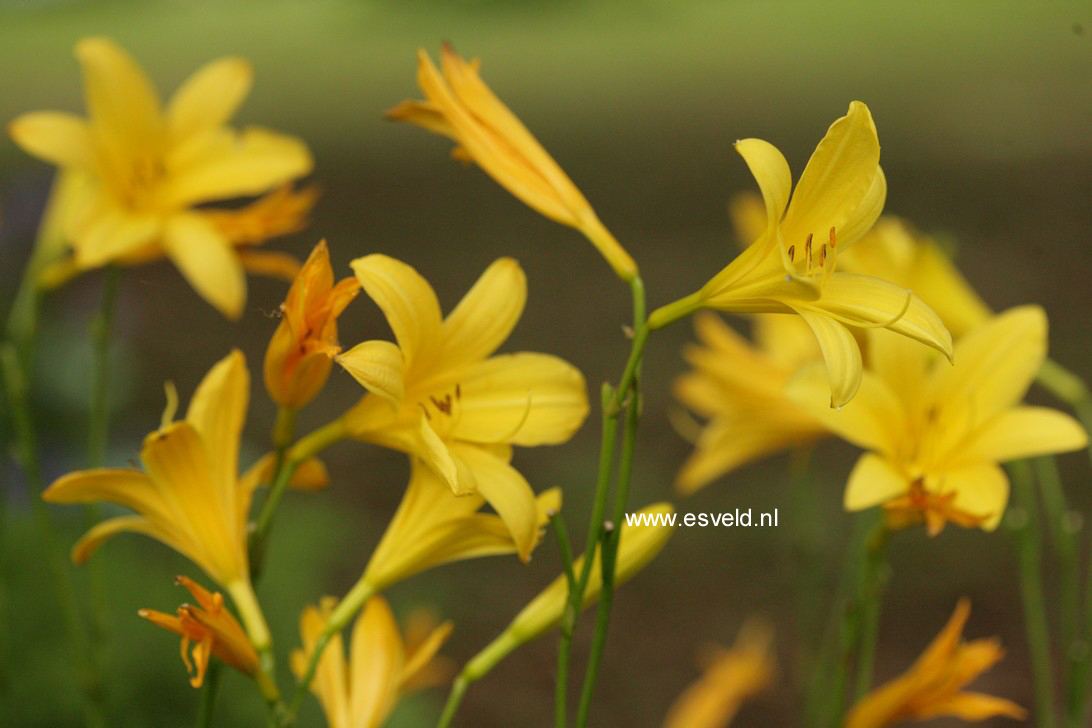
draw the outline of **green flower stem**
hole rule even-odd
[[[865,696],[871,687],[883,593],[887,579],[886,547],[889,533],[882,522],[873,532],[868,541],[865,566],[858,588],[857,596],[860,621],[856,667],[854,699],[859,700]]]
[[[40,496],[44,486],[29,401],[29,394],[19,355],[14,344],[5,343],[0,346],[0,368],[8,398],[17,442],[17,461],[24,474],[44,556],[53,582],[65,629],[76,658],[78,683],[84,698],[83,705],[85,724],[94,728],[104,727],[108,724],[105,713],[104,687],[97,671],[85,625],[80,615],[74,590],[66,565],[67,561],[61,549],[50,510]]]
[[[700,291],[654,310],[648,318],[647,325],[650,330],[658,330],[688,315],[701,308],[703,299]]]
[[[812,447],[800,446],[791,451],[787,477],[789,494],[790,558],[793,570],[794,632],[796,644],[793,677],[797,685],[805,687],[817,670],[824,619],[816,605],[824,603],[826,596],[824,577],[826,570],[826,558],[821,549],[823,537],[822,518],[818,490],[809,475]]]
[[[548,515],[550,524],[557,540],[564,573],[569,590],[574,590],[576,581],[572,566],[573,558],[567,528],[563,517],[560,511],[551,511]]]
[[[211,660],[206,673],[196,721],[195,728],[212,728],[212,718],[214,713],[223,671],[223,664],[218,660]]]
[[[274,516],[299,462],[286,456],[294,434],[295,410],[283,406],[279,408],[273,435],[275,451],[274,473],[269,490],[263,502],[254,526],[248,538],[248,554],[252,579],[256,579],[260,574],[269,532],[272,526]]]
[[[463,674],[460,674],[454,681],[447,701],[437,724],[437,728],[449,728],[465,694],[470,684]]]
[[[454,681],[449,697],[437,724],[437,728],[449,728],[465,694],[470,685],[486,675],[505,657],[527,640],[520,639],[507,629],[469,661]]]
[[[1035,707],[1034,718],[1039,728],[1055,728],[1053,684],[1049,637],[1041,569],[1041,539],[1037,501],[1031,468],[1027,461],[1016,461],[1009,468],[1012,484],[1012,496],[1016,509],[1010,509],[1009,524],[1017,550],[1020,587],[1024,607],[1025,625],[1032,663]]]

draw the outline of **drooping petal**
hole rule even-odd
[[[442,355],[446,364],[453,369],[465,364],[481,360],[493,353],[507,338],[521,316],[526,298],[526,278],[517,261],[510,258],[501,258],[490,265],[475,284],[443,322],[442,333],[444,343]]]
[[[817,339],[825,361],[830,389],[830,408],[840,408],[853,399],[861,385],[863,367],[859,348],[851,333],[842,325],[821,314],[803,309],[796,309],[799,314],[811,328]]]
[[[873,185],[876,180],[880,151],[876,130],[867,106],[857,100],[850,104],[848,114],[835,121],[817,147],[798,182],[781,226],[782,235],[788,244],[802,244],[810,233],[821,240],[826,238],[830,228],[841,229],[859,227],[855,218],[857,212],[872,214],[871,205],[861,209],[861,202],[874,194]]]
[[[1049,408],[1027,406],[1014,408],[998,415],[984,426],[971,440],[952,454],[951,465],[968,464],[984,461],[1003,462],[1020,458],[1077,450],[1087,445],[1088,437],[1082,426],[1069,415]]]
[[[905,475],[892,466],[888,460],[872,453],[865,453],[858,460],[849,477],[843,501],[844,508],[848,511],[856,511],[882,504],[905,493],[910,486]]]
[[[1004,513],[1009,494],[1009,481],[1003,470],[994,463],[985,463],[947,470],[939,479],[939,486],[942,492],[955,492],[953,504],[957,510],[986,518],[981,526],[984,530],[991,531],[997,528]]]
[[[260,194],[274,187],[309,173],[312,167],[312,158],[305,144],[297,138],[258,128],[249,128],[236,135],[226,135],[217,143],[205,148],[198,159],[193,159],[169,179],[163,196],[170,204],[181,207],[219,199]]]
[[[467,371],[460,383],[460,396],[456,408],[455,436],[463,440],[487,443],[508,443],[527,446],[561,443],[568,440],[583,422],[589,411],[583,376],[575,367],[552,355],[525,352],[493,357],[479,363]]]
[[[522,475],[505,461],[481,448],[469,446],[457,446],[456,453],[474,472],[477,483],[477,490],[496,511],[510,531],[521,560],[528,561],[539,536],[538,512],[533,491]]]
[[[11,122],[8,129],[10,135],[17,144],[30,154],[62,167],[75,167],[85,170],[91,170],[97,165],[89,128],[85,120],[71,113],[45,111],[23,114]]]
[[[92,126],[104,144],[115,157],[129,159],[138,154],[154,151],[162,141],[163,125],[158,95],[145,74],[130,56],[111,41],[104,38],[86,38],[77,43],[75,53],[83,68],[86,102]]]
[[[377,341],[364,342],[337,356],[335,360],[363,386],[383,399],[396,409],[401,405],[404,392],[405,365],[402,350],[391,342]]]
[[[1006,311],[961,339],[955,351],[956,367],[937,367],[926,391],[926,399],[933,404],[957,403],[958,407],[969,410],[973,420],[970,425],[987,421],[997,413],[1012,406],[1021,399],[1045,358],[1047,323],[1045,314],[1039,306],[1022,306]]]
[[[428,363],[439,346],[441,327],[440,307],[432,287],[410,266],[386,255],[373,254],[352,261],[351,266],[365,292],[373,299],[383,312],[403,353],[407,371],[412,371],[416,362]]]
[[[398,684],[404,662],[404,648],[398,626],[385,600],[380,597],[374,597],[368,601],[353,627],[351,640],[349,670],[349,685],[351,725],[363,727],[379,726],[392,709],[398,694]]]
[[[175,528],[169,520],[157,519],[152,521],[142,516],[121,516],[108,519],[96,524],[77,540],[71,550],[71,558],[76,565],[84,563],[106,540],[119,533],[126,532],[142,534],[158,540],[178,552],[190,558],[202,568],[208,570],[212,567],[203,559],[201,552],[195,552],[189,539],[185,537],[184,529]]]
[[[200,134],[220,126],[229,121],[250,90],[253,78],[253,69],[247,61],[239,58],[224,58],[209,63],[191,75],[172,97],[167,109],[168,133],[176,143],[188,136]]]
[[[787,161],[777,148],[767,142],[757,139],[745,139],[736,142],[735,149],[743,157],[760,188],[766,211],[766,235],[772,236],[785,212],[791,192],[791,174]]]
[[[246,296],[246,281],[242,267],[230,244],[210,223],[197,213],[181,213],[170,218],[164,228],[163,243],[168,256],[198,293],[228,318],[236,319],[241,315]]]

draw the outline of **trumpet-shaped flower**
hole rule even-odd
[[[536,527],[538,517],[532,490],[521,474],[509,464],[512,445],[531,446],[564,442],[577,430],[589,410],[581,372],[557,357],[534,352],[490,356],[506,338],[521,314],[527,291],[524,274],[515,260],[504,258],[492,264],[454,310],[442,321],[436,296],[427,282],[408,265],[383,255],[369,255],[351,264],[363,288],[384,312],[398,343],[366,341],[336,358],[370,393],[340,419],[340,427],[351,437],[402,450],[421,459],[458,494],[479,492],[497,511],[513,534],[526,534]],[[526,558],[532,542],[522,536],[518,550]]]
[[[425,51],[419,50],[417,81],[427,100],[404,103],[388,112],[387,118],[409,122],[452,139],[457,143],[455,157],[476,163],[495,180],[524,203],[548,218],[577,229],[593,243],[619,277],[628,281],[636,276],[637,266],[631,257],[603,225],[586,199],[524,125],[493,93],[480,79],[477,62],[466,62],[448,44],[441,51],[442,76]]]
[[[265,385],[273,401],[282,406],[295,409],[307,403],[319,392],[326,381],[332,364],[331,357],[340,352],[338,344],[337,319],[359,291],[359,285],[355,278],[346,278],[335,285],[326,241],[320,241],[295,279],[281,308],[282,319],[267,349],[264,368]]]
[[[692,493],[718,477],[750,461],[790,446],[810,443],[827,432],[812,415],[784,395],[784,387],[801,366],[819,360],[821,355],[808,327],[797,317],[761,314],[754,317],[754,345],[732,330],[716,314],[701,312],[695,318],[695,328],[701,344],[690,344],[683,353],[694,369],[675,379],[674,392],[677,399],[708,422],[695,441],[695,449],[678,474],[676,486],[682,494]]]
[[[153,85],[129,55],[105,38],[87,38],[76,44],[76,55],[83,68],[88,119],[54,110],[25,114],[12,121],[10,135],[27,152],[82,176],[82,190],[66,211],[65,226],[77,269],[88,269],[115,262],[126,263],[166,255],[201,295],[229,318],[237,318],[242,312],[246,289],[242,265],[227,234],[201,205],[218,200],[262,194],[310,171],[313,160],[300,140],[256,127],[238,132],[225,125],[250,89],[252,73],[246,61],[230,58],[214,61],[191,76],[163,109]]]
[[[766,210],[766,228],[760,237],[698,292],[654,312],[649,319],[650,328],[658,328],[701,307],[737,312],[797,313],[809,325],[818,340],[829,373],[832,407],[840,407],[852,398],[860,385],[862,366],[860,350],[848,326],[888,328],[951,355],[951,337],[935,313],[911,292],[878,278],[835,271],[839,255],[869,230],[880,213],[886,196],[886,182],[879,165],[879,143],[870,112],[862,102],[852,102],[847,115],[835,121],[817,147],[790,197],[791,177],[787,162],[777,149],[761,139],[744,139],[734,146],[747,163],[761,190]]]
[[[165,414],[163,427],[145,437],[141,457],[146,473],[134,469],[100,468],[72,473],[55,481],[42,495],[45,500],[56,503],[112,502],[134,510],[137,514],[111,518],[96,525],[75,544],[72,553],[74,561],[82,564],[103,541],[119,532],[130,531],[154,537],[190,559],[230,593],[258,648],[268,644],[268,635],[250,583],[247,550],[247,519],[252,496],[261,479],[262,462],[241,478],[237,476],[239,444],[249,396],[249,376],[242,353],[236,350],[215,365],[199,384],[184,420],[171,423],[172,410]]]
[[[488,500],[480,494],[454,495],[448,486],[415,457],[412,463],[411,478],[401,503],[369,561],[362,578],[376,592],[424,570],[453,561],[483,556],[516,553],[525,561],[539,540],[550,511],[559,511],[561,504],[560,488],[551,488],[534,499],[534,519],[513,518],[511,509],[503,502],[494,508],[500,515],[480,512]]]
[[[139,609],[139,616],[182,637],[181,655],[190,677],[191,687],[201,687],[212,655],[247,675],[253,676],[259,673],[259,657],[240,625],[226,607],[222,596],[219,592],[211,593],[186,576],[177,576],[175,582],[187,588],[197,601],[197,606],[183,605],[178,608],[176,616],[148,609]]]
[[[840,412],[823,407],[827,390],[820,371],[807,370],[791,383],[788,394],[837,435],[870,451],[859,459],[849,478],[844,501],[849,511],[885,504],[896,526],[924,519],[931,534],[938,533],[947,521],[993,530],[999,523],[1008,499],[1008,479],[997,463],[1019,458],[1079,449],[1087,443],[1087,434],[1072,417],[1055,410],[1018,404],[1046,358],[1047,320],[1039,306],[1023,306],[1006,311],[957,341],[954,366],[927,356],[929,352],[885,331],[872,331],[869,343],[872,369],[865,373],[860,395]]]
[[[670,707],[663,728],[722,728],[729,725],[744,701],[768,687],[772,681],[777,667],[771,651],[773,633],[769,624],[753,619],[743,625],[733,647],[729,649],[715,647],[704,657],[705,669],[703,676],[684,691]]]
[[[917,660],[905,673],[875,689],[854,706],[846,718],[845,728],[883,728],[908,720],[920,721],[942,716],[952,716],[965,721],[980,721],[997,716],[1021,719],[1026,718],[1026,711],[1012,701],[980,693],[964,691],[965,686],[1000,660],[1004,653],[996,639],[985,639],[963,642],[962,632],[970,611],[970,603],[963,598],[947,624]]]
[[[319,699],[330,728],[376,728],[384,723],[401,696],[414,689],[441,682],[446,678],[436,654],[451,632],[452,625],[449,621],[432,628],[415,643],[404,639],[386,601],[374,596],[367,604],[353,626],[348,663],[340,635],[333,636],[320,658],[311,689]],[[326,598],[318,608],[309,605],[301,615],[300,626],[303,647],[292,654],[291,665],[295,674],[302,679],[315,645],[326,626],[334,601]]]

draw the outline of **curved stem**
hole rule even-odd
[[[468,688],[470,683],[461,673],[453,683],[451,692],[437,724],[437,728],[449,728]]]

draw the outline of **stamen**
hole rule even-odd
[[[168,380],[164,383],[164,387],[166,398],[166,405],[161,420],[161,429],[165,428],[173,422],[179,403],[178,393],[173,381]]]
[[[831,226],[829,233],[829,243],[831,248],[835,248],[836,242],[835,227]]]
[[[823,268],[825,264],[827,251],[827,244],[824,243],[820,248],[819,255],[819,260],[818,264],[820,268]]]
[[[791,245],[788,249],[788,255],[790,262],[794,262],[795,246],[796,245]]]
[[[805,243],[806,263],[805,272],[810,272],[812,265],[812,241],[813,235],[809,233]]]

